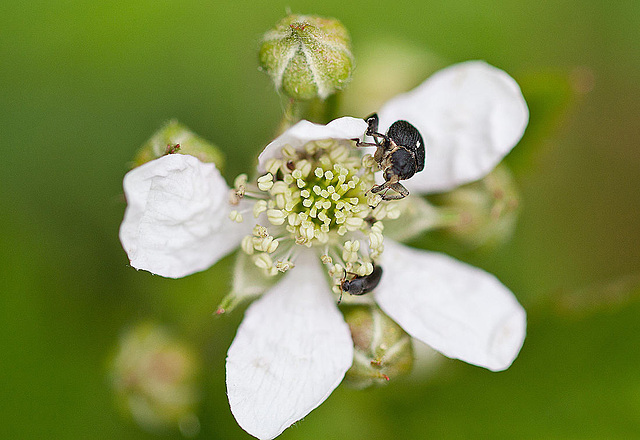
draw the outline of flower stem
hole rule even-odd
[[[292,98],[288,98],[283,110],[283,116],[281,121],[278,127],[277,134],[281,134],[296,123],[302,119],[303,102],[296,100]]]

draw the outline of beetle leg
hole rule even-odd
[[[382,196],[383,200],[398,200],[403,198],[409,195],[409,192],[401,183],[397,182],[388,185],[388,188]],[[387,194],[389,189],[395,190],[396,194]]]
[[[388,180],[387,180],[383,183],[378,185],[374,185],[367,193],[369,192],[373,193],[377,193],[384,190],[388,190],[392,184],[399,182],[397,176],[393,176]]]
[[[382,197],[383,200],[398,200],[403,198],[409,195],[409,191],[401,184],[398,182],[397,178],[392,178],[391,180],[387,181],[382,184],[373,186],[369,191],[373,193],[378,193],[384,190]],[[394,190],[397,194],[388,194],[389,190]]]
[[[367,192],[376,193],[389,188],[389,182],[385,182],[379,185],[375,185]]]
[[[385,135],[381,133],[375,132],[370,132],[372,133],[367,132],[366,135],[373,137],[374,141],[376,145],[381,145],[386,142],[386,143],[390,142],[390,139]],[[381,142],[380,138],[381,139],[383,140]]]
[[[376,145],[381,145],[386,142],[387,144],[390,143],[390,138],[386,135],[376,132],[372,132],[374,133],[366,133],[370,136],[374,138],[374,143],[375,141]],[[381,138],[384,142],[380,143],[382,142],[378,139]]]
[[[379,145],[375,143],[369,143],[361,141],[359,138],[353,138],[355,139],[350,139],[356,142],[356,147],[376,147]]]
[[[382,138],[382,141],[389,141],[389,138],[385,135],[378,133],[366,134],[374,138],[374,143],[366,142],[357,138],[350,139],[356,142],[356,146],[358,147],[367,146],[365,147],[374,146],[378,146],[382,145],[383,142],[380,141],[379,138]]]
[[[366,118],[365,119],[368,125],[366,133],[368,135],[372,135],[372,133],[374,133],[378,132],[379,120],[377,113],[373,113]]]

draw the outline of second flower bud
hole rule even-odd
[[[350,79],[354,63],[350,45],[350,39],[346,28],[336,19],[307,15],[289,15],[263,36],[259,57],[261,67],[270,75],[277,89],[295,100],[324,99],[344,87]]]

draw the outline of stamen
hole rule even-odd
[[[247,182],[248,182],[248,178],[247,174],[240,174],[235,178],[234,183],[234,187],[235,189],[239,189],[246,186]]]
[[[254,262],[258,267],[262,269],[267,270],[274,266],[270,256],[266,254],[263,253],[254,257]]]
[[[232,210],[229,214],[229,219],[240,224],[243,220],[242,214],[238,211],[236,210]]]
[[[275,266],[278,271],[281,272],[285,272],[295,267],[294,263],[293,263],[289,261],[278,261]]]
[[[282,161],[274,158],[267,160],[265,167],[266,171],[272,174],[272,175],[276,175],[278,170],[282,167]]]
[[[267,209],[267,202],[263,200],[260,200],[255,202],[253,209],[253,214],[255,218],[258,218],[263,211],[264,213]]]
[[[258,187],[261,191],[268,191],[273,185],[273,176],[271,173],[267,173],[257,179]]]
[[[278,195],[283,194],[289,190],[289,185],[288,185],[283,181],[276,181],[274,184],[273,182],[270,188],[268,192],[272,195]],[[265,176],[262,177],[265,177],[269,175],[269,174]],[[260,181],[260,179],[257,180]]]
[[[365,192],[375,184],[373,168],[362,166],[369,163],[376,165],[372,157],[360,159],[356,150],[346,142],[329,139],[307,143],[300,152],[288,144],[281,151],[281,158],[268,160],[265,167],[266,172],[250,185],[245,175],[236,177],[234,198],[251,197],[256,199],[251,210],[255,218],[266,218],[265,226],[257,225],[251,235],[243,238],[241,246],[245,253],[252,256],[254,263],[269,275],[284,272],[294,267],[290,254],[301,245],[308,247],[321,246],[324,251],[320,258],[340,291],[340,282],[346,276],[365,276],[373,271],[374,263],[383,250],[382,220],[400,213],[398,209],[385,202],[377,202],[375,208],[369,206],[372,196]],[[231,215],[237,221],[241,220],[245,211],[233,211]],[[361,246],[360,240],[367,240],[368,246]]]
[[[248,235],[242,239],[241,244],[241,249],[248,255],[253,255],[254,253],[254,247],[252,239],[255,238],[249,235]]]
[[[274,225],[281,225],[284,223],[285,219],[285,214],[282,210],[274,209],[268,209],[267,212],[267,217],[270,223]]]
[[[269,235],[267,230],[268,229],[263,226],[259,225],[255,225],[254,229],[253,230],[253,234],[257,237],[266,237]]]

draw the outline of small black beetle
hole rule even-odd
[[[382,196],[383,200],[393,200],[402,199],[410,193],[399,181],[408,179],[418,172],[424,170],[425,154],[425,148],[423,139],[419,131],[407,121],[399,120],[392,124],[385,135],[378,132],[379,116],[375,113],[365,118],[368,125],[365,135],[373,137],[376,143],[367,143],[355,138],[356,146],[377,146],[374,159],[383,172],[385,183],[373,186],[370,191],[376,193],[385,190]],[[398,194],[387,195],[389,188],[393,190]]]
[[[356,275],[353,279],[349,280],[344,279],[341,283],[341,291],[340,298],[338,301],[338,305],[341,301],[343,292],[347,292],[352,295],[362,295],[370,292],[377,287],[381,279],[383,271],[381,266],[374,265],[374,268],[371,274],[363,276]]]

